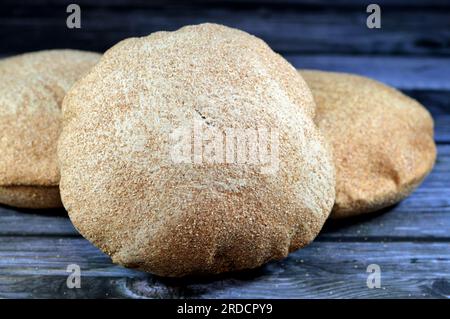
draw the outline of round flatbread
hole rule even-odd
[[[306,70],[300,72],[312,90],[317,105],[315,122],[332,146],[336,171],[336,200],[331,217],[337,218],[357,215],[372,212],[396,203],[411,193],[432,169],[436,156],[436,149],[433,137],[433,119],[422,105],[395,89],[376,81],[361,76],[339,73]]]
[[[59,182],[59,173],[56,154],[57,140],[61,130],[61,106],[64,95],[77,79],[93,66],[99,60],[99,55],[94,53],[70,50],[53,50],[25,54],[0,60],[0,192],[0,203],[18,207],[39,208],[61,207],[61,200],[54,194]]]
[[[334,201],[334,170],[330,154],[313,122],[314,103],[310,91],[295,69],[260,40],[244,32],[214,24],[185,27],[175,32],[159,32],[146,37],[126,39],[107,51],[97,66],[71,89],[63,102],[64,126],[58,148],[61,170],[61,188],[62,199],[72,221],[81,234],[113,258],[114,262],[165,276],[176,276],[218,273],[256,267],[270,260],[283,258],[290,252],[306,245],[315,238],[329,214]]]

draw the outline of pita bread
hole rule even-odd
[[[31,208],[47,208],[61,206],[61,201],[55,193],[59,180],[59,170],[57,164],[56,147],[61,128],[61,106],[64,95],[77,79],[88,70],[97,62],[99,55],[94,53],[69,50],[53,50],[25,54],[0,60],[0,140],[0,202],[7,205]]]
[[[395,89],[376,81],[361,76],[339,73],[306,70],[300,72],[312,90],[317,105],[315,121],[321,131],[332,145],[336,170],[336,200],[331,217],[338,218],[352,216],[372,212],[394,204],[406,197],[418,186],[432,169],[436,156],[436,149],[433,137],[433,119],[422,105]]]
[[[105,53],[99,64],[70,90],[63,103],[64,125],[58,148],[61,171],[61,188],[62,199],[72,221],[81,234],[110,256],[115,263],[165,276],[177,276],[218,273],[257,267],[270,260],[286,257],[288,253],[306,245],[315,238],[328,216],[334,201],[334,170],[330,154],[313,122],[314,103],[310,91],[295,69],[260,40],[244,32],[214,24],[183,27],[175,32],[158,32],[146,37],[128,39],[119,43]],[[224,135],[238,137],[247,130],[254,132],[258,128],[266,128],[270,138],[269,154],[280,154],[269,163],[274,170],[264,171],[266,162],[226,161],[223,153],[210,162],[205,151],[212,145],[202,139],[200,162],[195,152],[195,140],[202,134],[219,134],[219,147],[213,150],[216,155],[222,150]],[[181,159],[172,155],[176,142],[172,138],[181,132],[187,139],[188,156]],[[237,143],[232,146],[237,155],[251,153],[253,143]],[[195,132],[196,122],[202,128]],[[242,147],[242,154],[233,146]],[[233,154],[228,147],[225,154]],[[262,131],[257,131],[261,142]]]

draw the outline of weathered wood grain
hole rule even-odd
[[[439,117],[446,116],[450,115],[450,90],[444,90],[443,91],[437,90],[433,90],[420,89],[416,90],[403,90],[404,93],[416,99],[426,106],[431,112],[436,120],[439,120]],[[442,126],[437,126],[435,130],[442,130],[446,128]],[[450,74],[448,80],[450,82]]]
[[[443,0],[381,0],[376,2],[382,6],[382,30],[368,30],[365,25],[365,5],[357,0],[281,0],[276,2],[269,0],[199,0],[189,3],[179,0],[161,1],[79,0],[82,10],[82,30],[70,30],[65,27],[67,1],[53,0],[3,0],[0,12],[0,55],[62,47],[103,51],[124,38],[146,34],[163,29],[173,30],[184,25],[210,21],[240,28],[261,37],[297,67],[350,72],[368,76],[397,87],[418,100],[428,108],[435,119],[435,134],[439,155],[435,168],[419,189],[398,205],[375,214],[342,221],[328,221],[318,238],[309,246],[278,262],[273,262],[256,270],[207,278],[166,279],[113,265],[110,259],[78,234],[63,210],[43,211],[17,210],[0,206],[0,298],[298,298],[450,298],[450,18],[450,2]],[[82,289],[68,289],[66,266],[73,263],[80,265],[82,270]],[[368,289],[366,267],[373,263],[380,265],[382,273],[382,289]]]
[[[420,102],[429,110],[433,117],[435,124],[435,138],[436,142],[441,143],[450,143],[450,91],[417,90],[404,90],[404,93],[416,99]],[[447,81],[450,81],[450,75]]]
[[[172,5],[143,5],[142,2],[134,6],[101,6],[92,1],[82,5],[82,28],[70,30],[66,26],[66,4],[15,6],[17,5],[3,6],[0,12],[0,52],[14,53],[42,49],[65,47],[99,51],[104,51],[119,41],[131,36],[142,36],[159,30],[175,30],[185,25],[211,22],[223,24],[250,32],[265,40],[274,50],[284,53],[314,54],[327,52],[339,54],[450,55],[450,6],[434,7],[422,6],[419,10],[413,6],[393,7],[382,11],[382,29],[368,29],[366,25],[367,14],[364,5],[338,6],[284,6],[269,4],[253,4],[249,2],[245,5],[220,3],[205,5],[189,5],[181,1]]]
[[[365,5],[359,0],[195,0],[188,3],[197,6],[203,6],[208,5],[212,7],[217,6],[261,6],[261,5],[274,7],[287,6],[312,7],[324,8],[325,5],[329,8],[338,7],[360,7]],[[146,7],[186,5],[186,0],[154,0],[150,1],[146,0],[98,0],[94,1],[90,0],[77,0],[78,5],[98,6],[121,7]],[[450,6],[447,0],[378,0],[377,3],[381,6],[389,8],[403,7],[418,8],[446,8]],[[2,3],[5,6],[45,6],[66,5],[74,1],[69,0],[3,0]]]
[[[0,206],[0,236],[10,235],[23,236],[52,236],[56,237],[73,236],[78,236],[78,233],[73,226],[70,221],[65,210],[61,208],[61,209],[49,211],[45,210],[28,210],[20,209],[4,206]]]
[[[108,258],[83,239],[68,238],[62,239],[31,237],[5,238],[0,248],[0,297],[58,297],[62,298],[79,297],[129,297],[160,298],[283,298],[398,298],[402,297],[429,298],[448,298],[450,294],[450,259],[448,243],[358,243],[316,242],[281,261],[271,263],[256,270],[207,278],[166,279],[112,265]],[[66,266],[73,263],[78,264],[82,270],[81,289],[67,289],[66,284]],[[366,269],[368,265],[376,263],[381,267],[382,289],[369,289],[366,285],[367,276]]]
[[[450,91],[450,58],[437,58],[429,57],[425,58],[409,57],[377,56],[346,56],[324,55],[292,55],[286,54],[285,58],[297,68],[305,69],[319,69],[329,71],[345,72],[357,74],[370,77],[403,90],[435,90]]]

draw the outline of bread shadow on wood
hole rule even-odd
[[[334,232],[338,231],[343,228],[352,226],[356,224],[361,224],[366,222],[370,222],[381,216],[394,210],[399,203],[393,205],[368,214],[365,214],[348,217],[344,219],[328,219],[323,228],[321,233],[325,233]]]
[[[270,277],[272,272],[271,269],[277,269],[270,265],[278,263],[275,261],[254,269],[245,270],[234,272],[223,273],[215,275],[194,275],[177,278],[173,277],[162,277],[150,274],[145,278],[130,278],[126,280],[126,290],[130,293],[137,296],[147,298],[198,298],[207,293],[209,294],[214,290],[220,291],[229,286],[235,288],[239,286],[244,286],[263,277]]]
[[[42,209],[22,208],[14,207],[2,204],[0,204],[0,209],[15,211],[19,213],[28,214],[32,214],[45,216],[56,217],[68,217],[67,213],[64,208],[56,208]]]

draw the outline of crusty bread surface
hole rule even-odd
[[[430,114],[420,103],[389,86],[368,78],[350,74],[308,70],[299,70],[313,92],[316,104],[316,113],[315,122],[332,147],[336,171],[336,200],[331,217],[338,218],[353,216],[375,211],[397,203],[411,193],[423,180],[432,169],[436,158],[436,149],[433,137],[433,120]]]
[[[310,90],[294,68],[259,39],[244,32],[215,24],[204,24],[182,28],[175,32],[158,32],[146,37],[126,39],[107,51],[93,70],[70,90],[63,102],[63,131],[57,148],[61,169],[61,188],[62,199],[72,221],[81,234],[113,258],[115,263],[165,276],[180,276],[198,274],[211,274],[257,267],[270,260],[283,258],[290,252],[306,245],[315,238],[328,216],[334,201],[334,169],[328,148],[313,122],[314,104]],[[262,170],[263,165],[220,161],[215,162],[197,161],[177,162],[171,155],[174,146],[173,133],[187,130],[190,142],[193,123],[200,123],[203,131],[224,132],[228,130],[265,128],[277,133],[276,146],[270,146],[270,151],[278,147],[277,168],[271,171]],[[249,151],[250,147],[247,143],[244,150]]]

